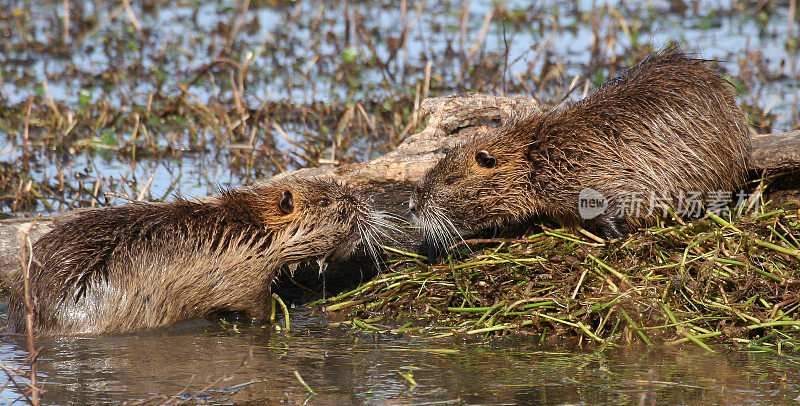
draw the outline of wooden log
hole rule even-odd
[[[368,189],[379,209],[389,211],[408,219],[407,202],[415,182],[444,155],[444,150],[453,146],[466,137],[485,132],[491,127],[483,125],[468,125],[476,122],[480,123],[486,120],[503,120],[513,112],[532,112],[540,110],[539,103],[534,99],[522,96],[508,97],[493,96],[479,93],[461,93],[448,96],[423,100],[419,114],[428,116],[428,125],[423,131],[409,136],[393,151],[371,161],[334,167],[307,168],[277,175],[299,177],[322,176],[332,176]],[[73,212],[35,218],[6,220],[0,221],[0,278],[6,278],[19,267],[18,258],[26,229],[32,242],[61,222],[69,219]],[[794,170],[800,168],[800,131],[753,136],[752,168],[759,170]],[[395,244],[407,249],[413,249],[420,239],[411,233],[400,238]]]
[[[800,130],[785,133],[761,134],[752,136],[752,142],[753,148],[751,154],[751,165],[752,169],[770,170],[790,170],[800,168]]]

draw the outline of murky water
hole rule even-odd
[[[720,346],[715,354],[692,347],[614,349],[599,353],[571,348],[542,348],[525,336],[470,343],[448,340],[425,341],[401,336],[356,334],[342,328],[328,329],[325,317],[308,315],[302,308],[291,312],[292,330],[288,333],[259,325],[226,325],[210,321],[194,321],[165,330],[108,338],[72,338],[38,342],[44,347],[38,367],[40,380],[45,381],[45,404],[88,404],[146,400],[162,402],[172,398],[217,404],[252,402],[328,404],[766,404],[795,404],[800,401],[800,362],[765,354],[734,352]],[[0,342],[0,362],[9,366],[19,362],[27,355],[22,342]],[[17,389],[9,386],[0,393],[0,403],[6,403],[18,397]],[[315,393],[311,395],[296,376],[295,371]]]

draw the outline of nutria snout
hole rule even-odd
[[[749,156],[749,138],[744,114],[736,105],[733,91],[726,81],[702,60],[689,57],[673,47],[647,57],[582,100],[544,112],[518,112],[501,126],[483,135],[468,139],[451,151],[424,176],[408,204],[427,241],[441,245],[451,243],[453,234],[469,232],[506,222],[527,220],[535,216],[549,217],[568,227],[584,226],[598,230],[607,238],[624,238],[630,230],[661,214],[664,206],[677,207],[690,193],[699,201],[727,193],[744,183]],[[627,208],[631,196],[639,199],[640,212]],[[647,212],[648,207],[657,208],[656,212]]]
[[[375,237],[391,226],[384,214],[374,211],[368,198],[356,189],[329,180],[285,178],[259,185],[228,191],[207,202],[181,199],[166,203],[134,203],[88,211],[50,231],[33,245],[33,261],[29,279],[33,302],[34,327],[38,335],[91,335],[130,332],[169,325],[182,320],[206,316],[219,311],[240,311],[253,318],[265,318],[269,307],[270,285],[282,268],[291,270],[304,261],[336,261],[347,257],[360,245],[374,253]],[[25,332],[25,310],[22,298],[22,275],[13,278],[8,315],[10,331]]]

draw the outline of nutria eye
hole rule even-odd
[[[323,198],[319,200],[318,200],[316,204],[321,207],[325,207],[329,205],[330,203],[330,202],[327,198]]]
[[[451,185],[456,182],[459,178],[460,177],[455,176],[451,176],[447,178],[444,180],[445,185]]]
[[[488,151],[482,150],[476,154],[475,158],[477,162],[481,167],[488,168],[492,168],[497,165],[497,159],[490,155]]]
[[[282,212],[286,214],[292,213],[294,208],[293,201],[293,197],[290,191],[287,190],[283,192],[281,199],[279,203],[279,207]]]

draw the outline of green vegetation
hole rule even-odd
[[[573,341],[601,348],[632,342],[672,345],[687,343],[712,351],[710,344],[727,343],[735,348],[768,351],[781,355],[800,356],[800,204],[792,203],[778,207],[764,206],[756,215],[725,219],[713,213],[690,223],[658,226],[637,232],[627,242],[608,245],[587,232],[577,233],[548,228],[522,239],[468,240],[454,247],[453,254],[437,265],[427,266],[419,256],[410,254],[394,261],[387,272],[355,289],[330,299],[324,304],[328,312],[348,319],[333,324],[350,324],[367,332],[409,333],[425,337],[474,337],[513,333],[538,335],[543,343]],[[414,320],[398,328],[387,327]]]

